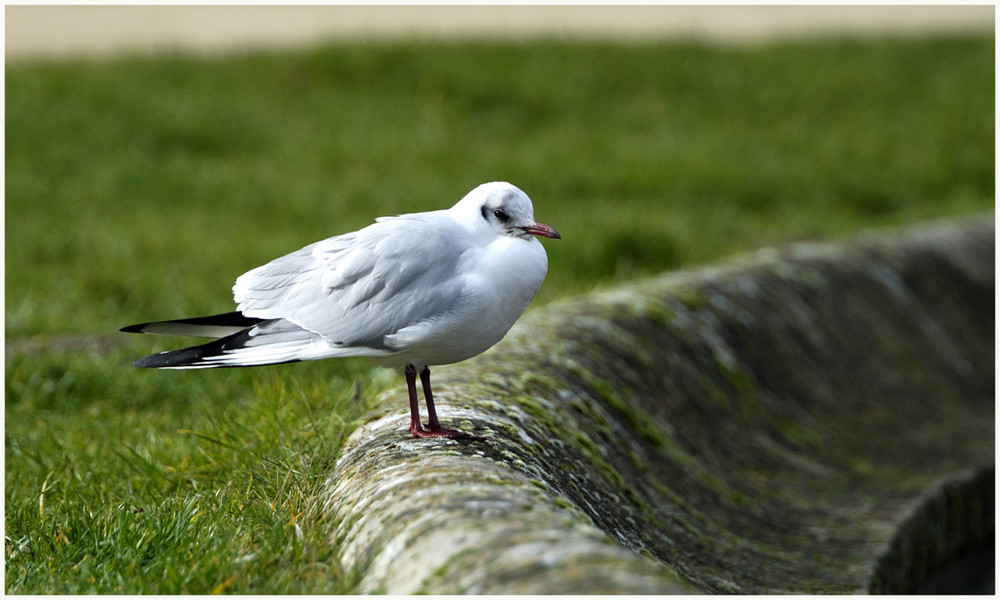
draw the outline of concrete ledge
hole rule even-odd
[[[756,253],[722,266],[672,273],[625,287],[549,306],[524,317],[502,344],[474,360],[434,371],[442,420],[486,438],[482,441],[408,439],[405,392],[396,389],[379,403],[383,414],[353,434],[329,482],[329,508],[346,572],[356,575],[357,591],[399,593],[528,593],[812,592],[843,593],[913,589],[951,555],[994,535],[992,486],[955,483],[992,478],[994,455],[994,229],[991,216],[863,236],[850,242],[799,245]],[[916,557],[929,544],[936,552]]]

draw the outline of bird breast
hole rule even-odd
[[[422,323],[406,328],[387,338],[390,345],[402,352],[381,363],[413,364],[419,366],[449,364],[461,361],[481,353],[500,341],[527,307],[539,289],[547,271],[547,257],[541,244],[533,238],[527,240],[504,236],[486,245],[468,249],[460,259],[459,270],[467,274],[462,290],[462,298],[453,311]]]

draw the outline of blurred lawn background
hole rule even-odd
[[[295,51],[8,64],[6,71],[6,395],[5,412],[6,590],[10,593],[333,593],[351,590],[351,576],[340,572],[317,494],[345,436],[363,419],[373,397],[400,381],[354,359],[212,372],[155,372],[129,368],[132,359],[185,342],[115,333],[123,324],[231,311],[231,286],[238,274],[313,241],[362,227],[381,215],[446,208],[480,182],[507,179],[532,196],[537,219],[558,228],[565,239],[547,244],[550,272],[534,306],[648,275],[716,260],[758,247],[965,214],[991,214],[994,208],[994,39],[991,35],[881,40],[830,40],[733,48],[684,43],[541,42],[340,44]]]

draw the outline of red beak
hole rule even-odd
[[[521,227],[524,231],[532,235],[542,236],[548,238],[561,239],[560,235],[556,230],[549,226],[541,223],[535,223],[535,225],[526,227]]]

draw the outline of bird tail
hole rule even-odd
[[[189,369],[252,366],[300,361],[303,351],[308,349],[316,340],[317,336],[287,321],[279,319],[271,320],[247,317],[237,312],[191,319],[145,323],[122,328],[126,332],[218,338],[211,342],[196,346],[149,355],[134,362],[134,366],[146,368]]]

